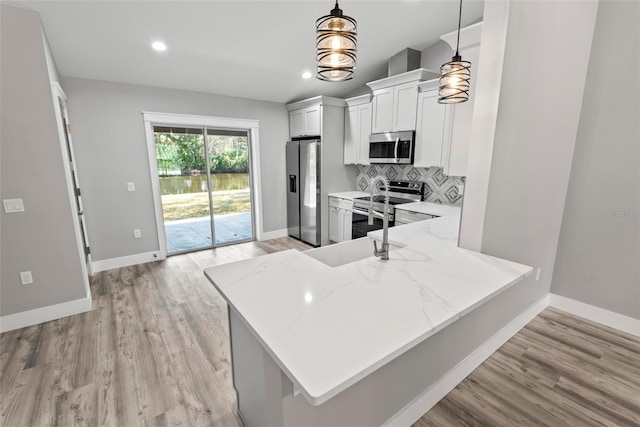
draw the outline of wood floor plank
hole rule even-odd
[[[36,342],[42,339],[41,332],[44,325],[37,325],[9,332],[2,334],[2,346],[0,349],[1,358],[0,359],[0,391],[9,390],[16,386],[20,372],[28,365],[33,367],[34,351],[34,346],[37,346]],[[0,399],[0,409],[4,403]]]
[[[528,364],[523,361],[523,357],[524,351],[512,352],[512,346],[507,344],[502,347],[498,351],[493,354],[491,358],[502,365],[509,368],[515,372],[520,372],[540,384],[549,388],[555,387],[560,378],[560,374],[552,370],[547,367],[536,364]]]
[[[203,275],[203,268],[283,250],[306,250],[312,247],[289,237],[263,242],[252,242],[175,256],[163,261],[101,272],[91,277],[93,308],[91,312],[0,334],[0,425],[9,427],[38,426],[243,426],[236,407],[230,364],[227,309],[225,302]],[[640,426],[640,410],[637,405],[640,394],[640,339],[549,307],[503,346],[415,424],[421,427],[570,425],[575,426]]]
[[[611,333],[611,329],[600,324],[599,328],[590,324],[584,325],[579,322],[583,319],[573,316],[571,317],[567,316],[563,317],[553,313],[550,315],[545,312],[539,317],[539,321],[551,326],[555,330],[559,329],[572,336],[576,339],[587,341],[603,349],[603,355],[616,361],[633,367],[638,365],[640,358],[640,339],[634,340],[630,337],[623,338],[619,335]]]
[[[536,361],[540,365],[554,368],[560,372],[562,376],[578,379],[588,386],[604,389],[613,395],[619,395],[621,400],[626,400],[624,396],[628,396],[633,391],[638,390],[638,386],[633,379],[634,375],[630,372],[625,376],[618,366],[601,364],[598,360],[585,358],[581,352],[567,352],[554,346],[554,341],[542,336],[536,336],[537,342],[532,344],[523,356],[528,359]],[[523,331],[523,336],[530,331]]]
[[[509,366],[501,363],[500,359],[492,357],[486,361],[485,367],[494,374],[495,382],[503,392],[514,395],[513,400],[521,399],[523,405],[531,405],[538,407],[540,411],[548,412],[552,418],[549,425],[564,425],[571,426],[577,423],[584,426],[603,425],[616,425],[587,408],[572,402],[560,395],[551,391],[557,383],[550,388],[539,382],[533,377],[514,370]],[[562,381],[561,377],[558,382]]]
[[[600,359],[604,353],[604,349],[600,346],[590,341],[586,341],[581,337],[571,333],[569,330],[561,325],[555,324],[551,324],[541,319],[535,319],[528,324],[526,329],[548,338],[556,341],[562,345],[581,352],[596,359]],[[549,326],[554,326],[552,330]]]
[[[228,331],[223,319],[226,319],[226,306],[220,313],[216,313],[211,307],[199,301],[192,301],[181,305],[185,317],[192,330],[198,345],[202,350],[203,355],[209,362],[216,372],[223,371],[230,366],[230,351]]]
[[[78,426],[82,426],[93,427],[98,426],[98,387],[96,382],[87,385],[62,394],[57,396],[55,404],[55,412],[53,420],[53,425],[57,427]]]
[[[625,348],[637,354],[640,354],[640,338],[586,319],[565,312],[549,306],[540,316],[543,318],[550,318],[556,321],[567,325],[581,332],[586,336],[610,341],[613,344],[621,348]]]
[[[505,355],[501,348],[499,351],[493,354],[487,362],[487,366],[493,363],[502,368],[506,368],[510,371],[509,375],[517,377],[516,382],[521,383],[526,380],[533,381],[537,392],[544,397],[550,399],[556,404],[567,411],[575,419],[580,419],[581,424],[585,425],[592,425],[615,426],[616,424],[594,412],[588,407],[583,406],[579,403],[565,397],[564,395],[554,392],[554,388],[561,379],[561,375],[556,375],[556,380],[552,382],[547,381],[545,377],[540,377],[538,374],[541,370],[539,366],[528,364],[526,360],[517,360]]]
[[[636,411],[630,410],[618,404],[606,393],[602,393],[592,388],[584,386],[569,379],[563,377],[556,386],[555,389],[558,393],[562,393],[569,398],[576,401],[589,408],[601,416],[610,420],[619,426],[638,427],[640,424],[640,414]]]
[[[637,382],[640,364],[630,362],[636,351],[637,338],[582,319],[549,307],[504,345],[468,377],[452,392],[420,419],[415,425],[439,425],[432,420],[432,412],[439,423],[456,422],[460,425],[474,425],[479,418],[460,418],[460,414],[447,414],[448,401],[461,393],[478,396],[486,401],[495,398],[503,400],[501,410],[508,408],[509,414],[517,413],[527,418],[513,421],[511,425],[634,426],[640,427],[640,387]],[[474,383],[484,387],[486,394],[478,394],[471,391]],[[501,420],[492,425],[505,425]],[[477,409],[484,413],[490,409]],[[501,407],[494,402],[495,409]]]
[[[416,427],[456,427],[464,425],[459,423],[455,424],[449,413],[444,409],[443,405],[437,405],[429,411],[429,417],[423,417],[416,422],[413,426]],[[447,396],[445,399],[449,397]]]
[[[555,352],[564,356],[573,358],[578,364],[589,366],[592,371],[596,370],[599,372],[605,373],[615,379],[625,382],[628,386],[636,388],[640,386],[640,372],[631,365],[627,365],[618,363],[608,363],[605,352],[602,358],[597,358],[589,357],[579,350],[562,345],[559,341],[537,333],[531,329],[525,328],[516,336],[512,338],[514,342],[525,342],[530,343],[530,346],[536,346],[544,351]],[[546,369],[549,369],[552,365],[546,364]],[[562,374],[561,370],[557,372]]]
[[[459,402],[460,406],[464,407],[473,414],[473,419],[465,418],[465,425],[475,425],[479,424],[489,426],[505,426],[518,425],[527,420],[522,415],[510,409],[505,403],[486,389],[472,374],[467,383],[462,387],[452,392],[446,397]]]

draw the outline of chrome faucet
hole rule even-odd
[[[388,180],[383,174],[375,177],[371,185],[370,198],[370,202],[368,212],[368,224],[373,226],[374,216],[383,219],[383,242],[380,251],[377,246],[377,243],[374,239],[374,255],[381,258],[381,260],[389,260],[389,254],[388,232],[389,218],[389,193],[390,185]],[[374,190],[379,190],[378,186],[379,182],[383,184],[385,190],[385,194],[383,214],[373,211],[373,200]]]

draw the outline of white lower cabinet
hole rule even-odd
[[[334,197],[329,197],[329,239],[334,242],[339,242],[351,240],[352,230],[352,213],[353,201],[351,200]]]

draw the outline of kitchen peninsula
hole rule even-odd
[[[291,250],[206,269],[204,273],[229,304],[229,310],[234,386],[238,394],[238,407],[246,425],[380,425],[388,423],[454,367],[457,354],[470,354],[486,340],[479,331],[472,331],[480,316],[487,316],[488,303],[532,272],[530,267],[456,247],[459,216],[453,215],[391,228],[388,236],[393,247],[387,262],[373,256],[372,238],[379,238],[380,231],[371,233],[368,237],[303,252]]]

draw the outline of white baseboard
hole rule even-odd
[[[91,269],[93,273],[140,264],[160,260],[160,252],[146,252],[122,257],[93,261]]]
[[[621,331],[640,337],[640,320],[575,300],[555,294],[550,294],[550,301],[549,305],[553,307],[567,312]]]
[[[549,305],[549,294],[532,305],[479,347],[420,396],[410,403],[385,423],[386,426],[408,426],[414,423],[450,392],[463,380],[505,343]]]
[[[271,231],[267,232],[263,232],[259,235],[257,239],[260,241],[263,241],[277,238],[286,237],[288,234],[288,229],[283,229],[279,230]]]
[[[39,308],[0,317],[0,332],[5,332],[34,325],[86,312],[91,311],[92,307],[91,297],[89,296],[84,298],[67,302]]]

